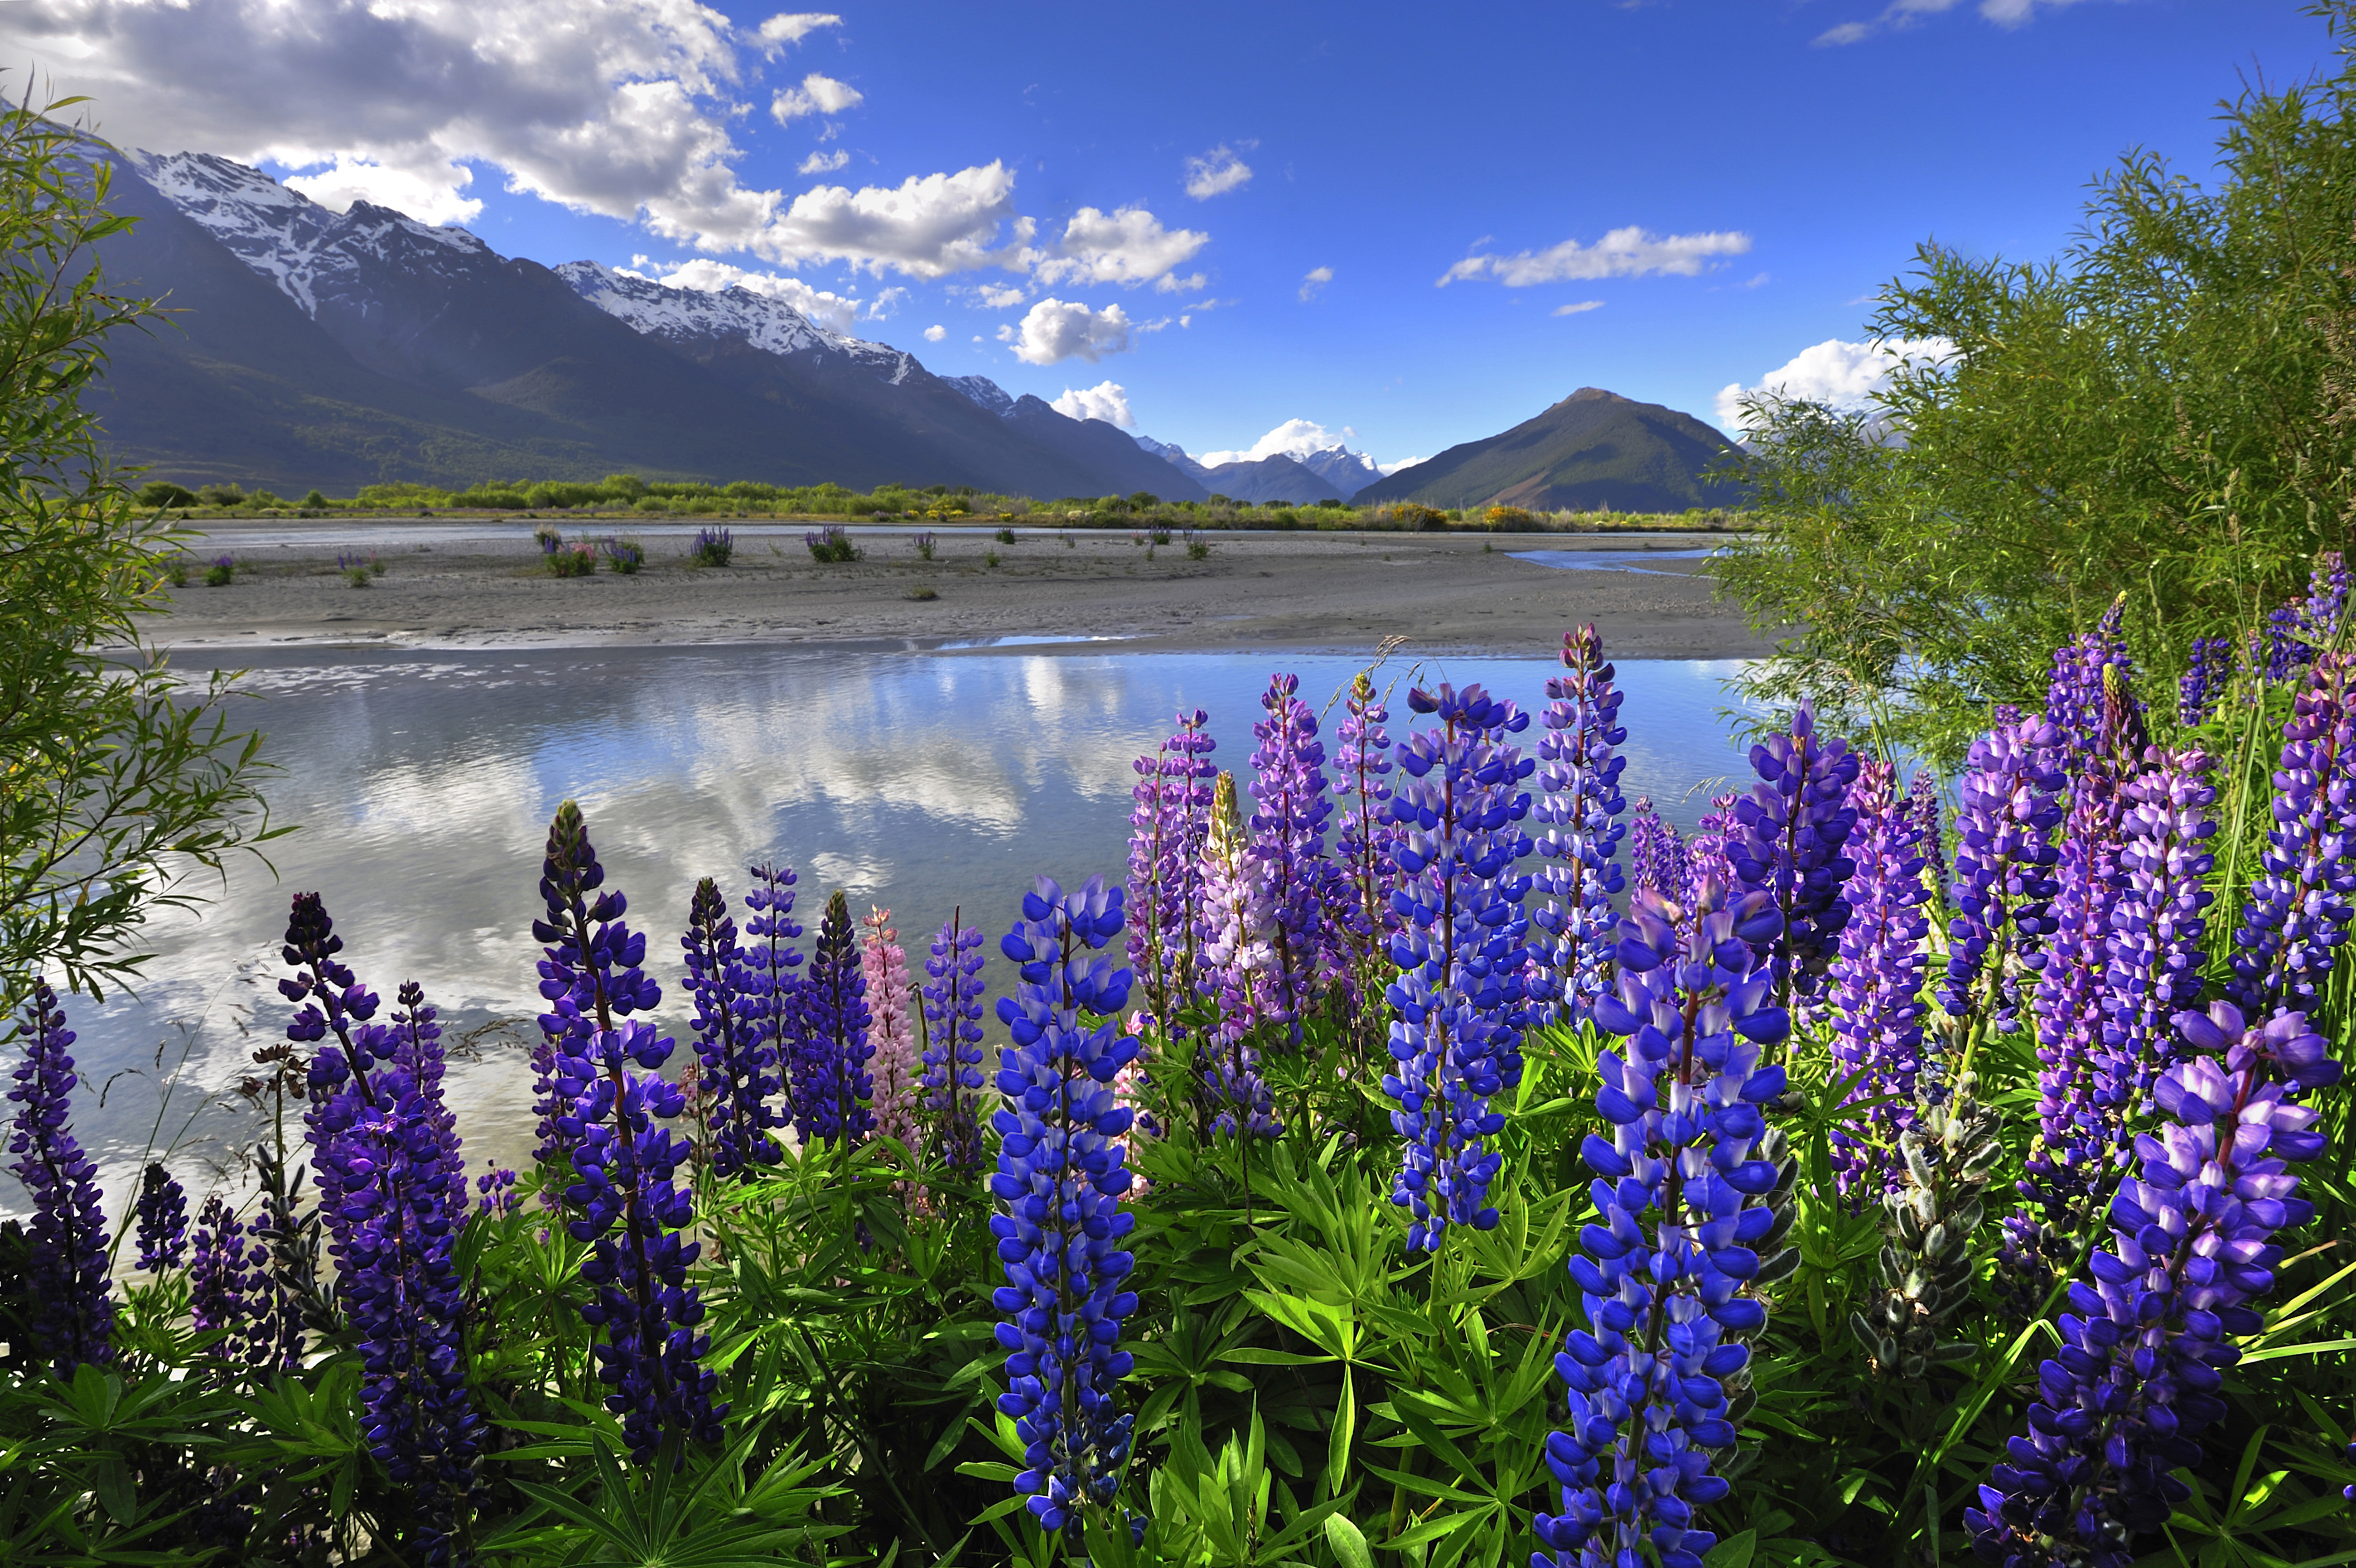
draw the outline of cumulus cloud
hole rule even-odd
[[[328,170],[289,177],[283,183],[319,204],[337,211],[347,210],[357,200],[395,209],[427,225],[465,224],[478,215],[484,203],[457,194],[472,181],[472,170],[454,164],[439,174],[426,176],[409,169],[391,168],[373,163],[339,155]]]
[[[1108,283],[1130,287],[1160,278],[1191,259],[1210,239],[1206,233],[1184,229],[1169,230],[1148,210],[1131,206],[1108,214],[1092,207],[1082,207],[1068,222],[1060,240],[1035,258],[1035,274],[1043,283]]]
[[[1337,434],[1316,421],[1297,418],[1286,421],[1268,432],[1248,449],[1203,453],[1198,460],[1208,465],[1216,466],[1228,462],[1254,462],[1276,455],[1303,456],[1355,440],[1355,430],[1345,425]]]
[[[1251,179],[1253,172],[1228,145],[1222,144],[1208,153],[1185,159],[1185,191],[1199,201],[1241,187]]]
[[[863,308],[862,300],[816,289],[799,279],[751,271],[707,258],[696,258],[664,271],[642,255],[634,258],[633,268],[619,270],[670,286],[714,293],[734,287],[784,301],[814,323],[837,332],[849,334]]]
[[[863,102],[863,94],[851,85],[814,71],[806,76],[799,87],[778,91],[772,99],[771,114],[782,125],[807,115],[841,113]]]
[[[798,166],[798,173],[806,176],[837,171],[848,165],[851,156],[846,150],[838,149],[830,153],[814,151],[806,156]]]
[[[1013,210],[1014,175],[1001,162],[953,173],[910,177],[897,187],[819,187],[796,197],[788,208],[749,241],[752,249],[785,265],[839,261],[880,276],[888,269],[927,279],[992,265],[1018,268],[1034,227]],[[992,249],[1003,227],[1012,232],[1007,249]]]
[[[1021,288],[983,283],[976,291],[982,304],[988,308],[1001,309],[1021,304],[1026,296]]]
[[[1155,282],[1155,292],[1173,293],[1201,290],[1207,285],[1207,274],[1198,270],[1194,273],[1183,276],[1173,273],[1166,273]]]
[[[1016,357],[1027,363],[1046,367],[1075,357],[1094,364],[1108,354],[1126,351],[1131,347],[1132,328],[1130,321],[1117,304],[1096,313],[1083,303],[1067,303],[1050,297],[1035,303],[1019,325],[1000,327],[998,340],[1012,345]]]
[[[1888,385],[1891,370],[1902,361],[1939,361],[1953,354],[1953,346],[1941,339],[1888,339],[1856,342],[1830,339],[1804,349],[1751,387],[1731,382],[1716,395],[1715,408],[1720,425],[1733,431],[1744,427],[1743,400],[1761,398],[1817,402],[1847,410],[1868,408]]]
[[[1066,390],[1050,404],[1058,411],[1076,420],[1096,419],[1125,430],[1133,429],[1136,423],[1124,387],[1108,379],[1094,388]]]
[[[1333,270],[1329,266],[1319,266],[1306,273],[1299,291],[1299,296],[1301,301],[1308,302],[1314,300],[1333,278]]]
[[[1886,30],[1901,29],[1920,24],[1925,17],[1944,14],[1966,4],[1968,0],[1895,0],[1878,16],[1870,20],[1844,23],[1830,28],[1814,39],[1818,46],[1837,46],[1860,42]],[[1983,18],[2004,28],[2019,28],[2032,20],[2040,6],[2058,10],[2083,0],[1980,0],[1976,8]]]
[[[936,343],[943,342],[947,336],[947,328],[939,324],[926,327],[923,335],[926,341]]]
[[[1558,317],[1578,315],[1601,308],[1604,303],[1597,299],[1566,304],[1557,307],[1549,314]]]
[[[841,27],[842,19],[840,15],[815,13],[783,13],[770,17],[756,29],[755,37],[766,58],[775,59],[817,28]]]
[[[1547,250],[1509,255],[1472,254],[1454,264],[1437,282],[1440,287],[1453,282],[1492,277],[1512,288],[1568,280],[1582,281],[1660,274],[1697,275],[1718,258],[1746,253],[1752,243],[1748,234],[1733,231],[1658,236],[1633,225],[1610,231],[1591,247],[1569,239]]]
[[[1412,456],[1394,462],[1385,463],[1378,462],[1376,465],[1379,472],[1387,476],[1402,469],[1413,466],[1429,460],[1424,456]]]

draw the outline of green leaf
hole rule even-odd
[[[1341,1568],[1373,1568],[1372,1553],[1365,1536],[1356,1524],[1338,1511],[1328,1516],[1324,1523],[1324,1533],[1328,1544]]]
[[[1704,1568],[1749,1568],[1756,1551],[1757,1536],[1755,1530],[1748,1530],[1722,1540],[1704,1557]]]

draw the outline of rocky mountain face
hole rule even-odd
[[[115,206],[141,221],[101,251],[111,283],[166,298],[174,327],[121,341],[99,403],[118,457],[182,481],[229,479],[289,493],[404,478],[450,485],[491,477],[641,475],[797,483],[953,485],[1044,497],[1127,493],[1166,481],[1167,467],[1108,429],[1098,433],[1050,409],[991,411],[904,352],[818,326],[785,302],[737,288],[711,293],[675,288],[582,261],[556,269],[502,256],[465,229],[433,227],[366,202],[337,214],[226,158],[134,154],[116,168]]]

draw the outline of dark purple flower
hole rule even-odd
[[[1130,955],[1162,1027],[1169,1027],[1194,971],[1196,945],[1194,912],[1201,900],[1201,852],[1207,824],[1215,767],[1206,758],[1216,743],[1205,731],[1208,714],[1200,709],[1176,715],[1177,731],[1151,756],[1138,758],[1132,765],[1141,781],[1134,785],[1129,885],[1133,896],[1128,938]]]
[[[2147,1104],[2156,1078],[2177,1056],[2177,1037],[2169,1020],[2200,1005],[2205,912],[2214,898],[2204,884],[2215,859],[2209,844],[2216,830],[2210,757],[2199,750],[2150,752],[2147,769],[2125,782],[2117,898],[2111,911],[2104,971],[2102,1038],[2092,1069],[2092,1104],[2115,1166],[2125,1168],[2129,1154],[2128,1120]]]
[[[960,926],[956,912],[933,942],[925,966],[927,976],[921,988],[928,1041],[924,1054],[926,1110],[935,1122],[934,1142],[949,1169],[969,1179],[978,1176],[984,1150],[980,1125],[984,997],[982,933],[977,928]]]
[[[2308,1007],[2346,939],[2352,897],[2356,897],[2356,683],[2350,678],[2356,654],[2325,654],[2294,699],[2274,781],[2273,823],[2230,955],[2237,999],[2253,1015],[2275,1006]]]
[[[1583,1022],[1606,984],[1606,970],[1618,918],[1613,902],[1625,885],[1616,852],[1627,827],[1619,819],[1626,805],[1618,783],[1627,761],[1615,751],[1627,738],[1617,718],[1624,695],[1614,688],[1615,667],[1602,659],[1601,638],[1592,624],[1566,635],[1560,657],[1569,675],[1548,679],[1537,777],[1539,792],[1531,815],[1545,828],[1533,836],[1541,862],[1533,880],[1547,899],[1529,918],[1541,933],[1530,944],[1542,992],[1534,995],[1533,1021]]]
[[[1630,879],[1635,891],[1650,888],[1674,901],[1687,901],[1689,883],[1687,844],[1676,828],[1661,818],[1649,797],[1639,797],[1633,804],[1629,831]]]
[[[226,1337],[213,1347],[213,1353],[233,1364],[245,1365],[256,1312],[255,1294],[262,1287],[263,1248],[249,1246],[245,1228],[218,1192],[209,1195],[197,1218],[189,1265],[192,1326],[198,1331],[228,1330]]]
[[[1803,703],[1794,717],[1792,731],[1752,745],[1749,758],[1761,781],[1733,804],[1738,826],[1725,845],[1728,861],[1739,884],[1768,891],[1784,920],[1773,952],[1767,955],[1780,1003],[1815,995],[1849,912],[1842,890],[1855,867],[1841,851],[1854,827],[1856,813],[1847,801],[1860,762],[1843,740],[1818,738],[1811,707]]]
[[[142,1189],[135,1205],[137,1268],[155,1273],[179,1267],[186,1258],[188,1216],[185,1191],[161,1163],[149,1162],[143,1172]]]
[[[59,1379],[70,1380],[80,1365],[107,1365],[115,1359],[112,1339],[115,1306],[111,1295],[108,1256],[109,1235],[95,1167],[70,1130],[71,1094],[81,1081],[67,1048],[75,1043],[56,994],[45,980],[37,980],[20,1026],[27,1051],[5,1097],[16,1106],[8,1149],[16,1158],[10,1168],[32,1198],[27,1272],[35,1352]]]
[[[2018,1027],[2012,966],[2036,953],[2050,926],[2049,907],[2054,893],[2052,834],[2062,816],[2059,731],[2049,720],[2001,709],[1991,730],[1974,742],[1958,783],[1957,843],[1946,976],[1938,996],[1944,1011],[1969,1028],[1982,1023],[2006,1034]]]
[[[845,894],[837,890],[830,899],[819,930],[800,998],[799,1034],[790,1062],[796,1125],[806,1145],[821,1140],[854,1146],[873,1131],[869,1106],[870,1013],[856,934],[851,924]]]
[[[1328,942],[1324,897],[1333,869],[1326,855],[1324,833],[1333,806],[1324,772],[1325,753],[1315,713],[1298,695],[1298,677],[1278,673],[1259,699],[1267,717],[1254,725],[1254,808],[1248,817],[1249,852],[1259,863],[1272,920],[1265,1021],[1280,1026],[1283,1040],[1298,1044],[1302,1024],[1323,981]]]
[[[689,928],[680,939],[687,970],[685,983],[697,1008],[691,1022],[704,1090],[710,1096],[711,1162],[714,1173],[726,1179],[781,1160],[782,1150],[767,1131],[786,1124],[770,1101],[779,1088],[775,1049],[762,1038],[762,1018],[744,1004],[762,996],[714,879],[704,878],[691,895]]]
[[[1727,854],[1730,842],[1741,830],[1735,809],[1739,795],[1730,792],[1712,797],[1709,810],[1699,815],[1694,835],[1686,841],[1681,887],[1662,890],[1681,905],[1689,909],[1699,902],[1701,888],[1713,877],[1730,886],[1738,880]]]
[[[787,865],[765,863],[748,868],[752,885],[744,901],[751,912],[744,925],[745,944],[741,949],[744,973],[737,1006],[755,1025],[759,1050],[765,1054],[786,1099],[774,1125],[782,1125],[794,1119],[789,1066],[798,1045],[803,955],[792,944],[805,929],[790,918],[796,899],[797,872]]]
[[[2205,723],[2232,677],[2231,640],[2221,637],[2200,637],[2191,642],[2188,671],[2179,678],[2179,722],[2187,729]]]
[[[644,972],[646,936],[629,931],[623,919],[627,901],[618,890],[599,892],[605,879],[578,805],[570,800],[562,804],[551,825],[541,889],[548,919],[532,923],[535,939],[548,945],[539,966],[541,994],[552,1008],[538,1019],[544,1037],[532,1052],[541,1144],[535,1154],[544,1164],[570,1153],[555,1129],[567,1109],[552,1088],[568,1041],[576,1048],[593,1032],[613,1030],[618,1019],[659,1005],[661,989]]]
[[[1847,1104],[1890,1098],[1869,1113],[1884,1143],[1891,1143],[1911,1122],[1923,1062],[1923,1002],[1920,999],[1928,963],[1928,885],[1924,880],[1922,823],[1909,797],[1897,791],[1893,766],[1879,761],[1865,763],[1851,795],[1858,817],[1848,846],[1857,869],[1847,891],[1852,909],[1828,976],[1835,1076],[1849,1083]],[[1854,1189],[1869,1169],[1867,1144],[1859,1134],[1842,1127],[1834,1133],[1837,1182],[1841,1192],[1858,1201]],[[1896,1180],[1886,1161],[1877,1182]]]

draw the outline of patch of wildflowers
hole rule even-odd
[[[112,1339],[115,1307],[110,1290],[107,1224],[103,1217],[97,1169],[70,1130],[71,1095],[81,1080],[68,1049],[75,1042],[54,989],[37,978],[20,1028],[26,1050],[5,1098],[16,1106],[8,1150],[17,1157],[9,1168],[32,1198],[32,1213],[27,1228],[31,1326],[35,1352],[59,1379],[70,1380],[80,1365],[109,1365],[116,1357]]]
[[[1541,862],[1533,880],[1547,900],[1529,918],[1541,933],[1530,944],[1544,993],[1534,997],[1533,1021],[1583,1021],[1606,983],[1605,968],[1618,917],[1612,903],[1624,886],[1616,851],[1628,828],[1619,819],[1626,805],[1618,783],[1627,761],[1615,752],[1627,737],[1617,718],[1624,696],[1614,688],[1615,667],[1603,661],[1601,639],[1591,624],[1566,635],[1560,657],[1569,675],[1548,679],[1537,777],[1539,791],[1531,816],[1544,827],[1533,837]]]

